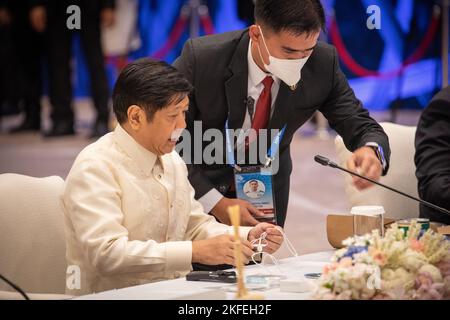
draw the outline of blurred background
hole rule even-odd
[[[357,95],[369,110],[422,109],[442,84],[441,33],[441,16],[439,10],[440,1],[426,0],[321,0],[327,12],[327,29],[322,39],[336,46],[341,58],[341,66]],[[102,42],[109,87],[113,86],[115,79],[126,58],[130,60],[146,56],[151,56],[171,63],[179,55],[185,41],[190,37],[230,31],[245,28],[253,22],[253,0],[116,0],[112,26],[102,29]],[[31,52],[17,53],[26,47],[21,42],[33,42],[33,51],[45,50],[45,31],[36,35],[24,30],[19,34],[16,30],[19,24],[26,24],[26,17],[30,4],[36,4],[33,0],[0,1],[1,16],[10,15],[9,23],[1,21],[1,30],[2,110],[2,115],[20,111],[21,97],[17,96],[21,81],[20,76],[21,62],[32,59]],[[75,97],[90,97],[90,77],[79,35],[72,36],[73,71],[72,80]],[[381,30],[370,30],[365,26],[369,15],[365,10],[371,5],[378,5],[381,10]],[[42,78],[49,78],[45,71],[48,61],[42,61]],[[49,90],[44,80],[42,87],[44,95]],[[26,55],[23,60],[17,59],[22,54]],[[55,0],[47,0],[51,7]]]
[[[58,175],[65,178],[77,154],[89,143],[112,128],[114,122],[110,113],[110,93],[118,73],[129,61],[146,56],[173,62],[180,53],[184,43],[188,38],[241,29],[253,24],[253,0],[42,0],[0,0],[0,173],[12,172],[40,177],[51,175]],[[336,46],[340,59],[340,64],[357,96],[377,120],[416,126],[421,111],[437,91],[448,82],[449,37],[445,27],[444,11],[448,13],[448,1],[418,0],[322,0],[327,16],[327,27],[321,39]],[[334,133],[328,130],[326,121],[319,114],[300,130],[292,146],[292,157],[298,164],[294,168],[288,217],[286,229],[300,253],[328,248],[325,229],[325,214],[349,212],[341,175],[315,166],[312,161],[312,155],[320,153],[334,158]],[[82,29],[69,31],[63,26],[70,14],[60,8],[76,3],[81,9]],[[369,29],[366,22],[373,14],[366,11],[373,4],[380,9],[380,29]]]

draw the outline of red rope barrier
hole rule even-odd
[[[210,35],[215,33],[215,29],[211,19],[209,15],[203,15],[205,16],[201,16],[200,19],[201,25],[202,25],[204,30],[207,35]]]
[[[151,55],[152,57],[161,60],[165,58],[169,53],[177,44],[180,40],[186,28],[188,21],[189,15],[187,10],[182,10],[180,15],[175,24],[169,35],[167,40],[161,48]],[[200,14],[200,22],[206,34],[210,35],[215,33],[214,25],[209,15],[207,10]],[[114,57],[107,57],[106,59],[108,64],[113,64],[116,68],[120,70],[130,62],[129,60],[123,60],[122,58]]]
[[[187,10],[182,9],[180,16],[170,34],[167,41],[162,48],[152,55],[155,58],[159,59],[163,59],[176,45],[179,41],[185,29],[188,22],[189,15]],[[211,19],[209,15],[208,10],[205,5],[200,13],[200,22],[206,34],[214,34],[215,30]]]
[[[426,33],[419,46],[401,65],[398,69],[386,72],[382,72],[370,70],[360,65],[351,55],[347,49],[341,35],[335,18],[332,19],[330,29],[330,37],[338,52],[340,58],[350,71],[360,77],[368,77],[391,78],[399,75],[410,65],[422,59],[431,45],[439,26],[439,16],[434,13]]]
[[[151,55],[154,58],[161,60],[174,48],[179,41],[186,27],[187,23],[187,16],[182,14],[176,22],[174,27],[171,31],[167,40],[161,48]],[[129,59],[124,60],[118,57],[107,57],[106,59],[108,64],[114,65],[118,70],[122,70],[130,61]]]
[[[186,16],[181,15],[177,21],[174,27],[169,35],[168,39],[164,45],[157,51],[151,56],[155,58],[162,60],[176,45],[179,41],[186,27],[188,21]]]

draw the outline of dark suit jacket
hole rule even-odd
[[[418,179],[418,190],[419,194],[422,199],[450,210],[450,87],[447,87],[437,94],[432,100],[421,116],[416,133],[416,139],[415,143],[416,149],[415,157],[416,171],[416,175]],[[420,210],[421,216],[430,220],[450,224],[450,216],[445,214],[421,205]]]
[[[331,126],[342,136],[348,149],[353,151],[369,142],[375,142],[382,146],[388,160],[390,153],[388,139],[383,130],[369,115],[356,98],[338,64],[338,59],[335,48],[320,42],[302,70],[302,78],[296,90],[293,91],[281,81],[274,111],[267,129],[280,129],[287,123],[287,128],[280,145],[279,161],[280,169],[274,177],[275,200],[279,224],[284,225],[289,193],[289,179],[292,169],[290,146],[294,133],[317,111],[321,111],[329,121]],[[188,129],[193,134],[193,121],[202,120],[203,130],[215,128],[223,131],[227,117],[231,129],[241,128],[247,111],[245,103],[247,97],[248,65],[247,57],[249,42],[248,29],[193,39],[188,40],[184,46],[181,56],[174,62],[174,66],[180,70],[194,86],[194,92],[191,98],[190,109],[187,117]],[[196,191],[196,198],[200,198],[214,187],[224,194],[232,183],[233,169],[226,165],[202,165],[188,165],[190,180]]]

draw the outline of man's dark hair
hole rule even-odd
[[[320,0],[256,0],[255,11],[255,22],[271,29],[276,33],[283,31],[287,31],[292,33],[295,35],[310,34],[324,29],[325,25],[325,15],[323,7]]]
[[[192,87],[182,74],[173,67],[162,61],[157,61],[147,58],[141,58],[127,65],[120,74],[116,82],[113,93],[113,110],[119,123],[124,123],[127,119],[127,110],[132,105],[137,105],[145,110],[148,121],[152,120],[155,113],[173,103],[178,103],[186,97],[191,91]]]

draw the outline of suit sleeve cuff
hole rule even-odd
[[[192,262],[192,241],[178,241],[176,242],[168,242],[164,243],[165,247],[166,259],[166,269],[169,271],[175,271],[190,270]]]

